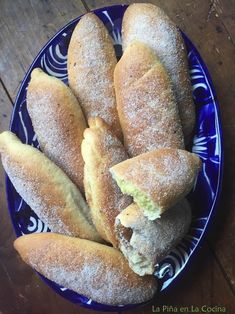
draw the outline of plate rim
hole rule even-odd
[[[180,272],[174,279],[175,284],[179,281],[184,274],[185,268],[189,267],[189,261],[193,261],[198,255],[198,250],[204,245],[210,224],[213,220],[217,210],[220,200],[223,182],[224,166],[224,147],[223,132],[221,118],[221,111],[214,85],[208,68],[196,46],[189,38],[186,33],[181,31],[183,34],[193,47],[197,53],[197,57],[200,63],[209,87],[213,96],[212,100],[215,110],[215,121],[216,119],[215,128],[219,137],[219,151],[220,161],[218,169],[218,178],[216,186],[216,193],[205,224],[203,231],[200,236],[196,245],[189,257],[182,267]],[[9,128],[11,131],[14,120],[15,112],[19,105],[19,101],[21,94],[25,89],[25,84],[31,71],[43,52],[64,30],[77,21],[84,15],[89,12],[86,12],[71,20],[56,32],[43,46],[37,54],[33,61],[26,72],[20,86],[15,99],[10,121]],[[5,172],[5,180],[7,204],[12,224],[16,236],[19,238],[18,229],[14,220],[13,213],[10,209],[12,207],[9,193],[12,183]],[[105,10],[115,9],[119,9],[122,7],[129,7],[125,4],[114,4],[116,5],[106,6],[89,11],[96,14]],[[167,293],[170,288],[173,288],[173,285],[170,285],[162,291],[158,291],[157,294],[162,294]],[[77,303],[83,306],[87,304],[81,303]],[[105,303],[101,305],[108,306]],[[73,302],[67,298],[66,298],[68,301]],[[60,295],[65,298],[61,293]],[[113,305],[108,307],[114,307]],[[120,311],[123,308],[119,308]],[[58,292],[53,289],[56,293]]]

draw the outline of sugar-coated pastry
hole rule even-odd
[[[0,134],[0,150],[3,167],[15,188],[19,194],[38,216],[53,232],[56,232],[88,239],[95,241],[102,241],[97,232],[92,224],[89,209],[81,194],[77,188],[61,169],[57,166],[42,153],[37,149],[29,145],[22,144],[18,138],[12,133],[7,131]]]
[[[124,143],[128,152],[131,157],[163,147],[184,148],[184,142],[182,128],[178,109],[173,92],[170,80],[166,70],[157,57],[152,49],[145,45],[139,42],[134,42],[128,46],[115,68],[114,77],[118,113],[124,137]]]
[[[194,154],[183,150],[167,148],[162,148],[152,152],[146,153],[120,163],[112,167],[110,170],[119,187],[123,193],[133,196],[134,200],[143,211],[144,214],[148,219],[153,220],[160,217],[162,213],[172,207],[188,194],[192,188],[201,165],[200,158]]]
[[[143,42],[153,49],[168,72],[173,84],[173,88],[179,108],[182,124],[186,142],[190,141],[195,122],[195,107],[193,101],[190,80],[188,70],[187,52],[180,31],[177,27],[164,12],[158,7],[149,3],[137,3],[129,6],[124,14],[122,26],[122,31],[123,49],[126,50],[130,43],[137,40]]]
[[[116,219],[116,225],[117,235],[120,245],[119,244],[120,249],[127,259],[128,259],[129,265],[134,272],[141,276],[154,273],[154,266],[164,258],[179,242],[187,232],[191,221],[191,212],[190,205],[185,198],[172,208],[161,215],[161,219],[157,219],[153,221],[148,220],[143,214],[143,211],[134,203],[129,206],[118,215]]]
[[[81,18],[74,30],[68,48],[68,74],[69,84],[78,99],[80,104],[87,119],[91,117],[101,117],[112,129],[120,139],[122,136],[116,107],[116,103],[114,87],[113,76],[114,69],[117,62],[112,41],[105,26],[99,18],[93,13],[88,13]]]
[[[89,128],[86,129],[84,133],[84,139],[82,143],[82,154],[85,163],[84,172],[84,183],[86,198],[90,208],[93,222],[97,230],[106,241],[111,242],[113,246],[117,246],[117,241],[114,228],[115,219],[122,209],[126,208],[132,201],[131,197],[122,194],[119,188],[109,172],[109,168],[123,161],[128,158],[127,154],[122,144],[114,134],[110,130],[107,124],[100,118],[89,118]]]
[[[49,279],[61,285],[100,303],[112,305],[121,305],[139,303],[145,302],[153,297],[157,289],[157,280],[152,276],[141,277],[137,275],[129,268],[128,263],[122,254],[117,249],[90,241],[51,233],[42,233],[40,234],[31,234],[19,238],[14,242],[14,246],[25,262]]]
[[[38,68],[32,71],[30,83],[27,92],[27,108],[42,151],[65,172],[74,183],[83,191],[83,171],[84,163],[81,154],[81,144],[83,137],[83,133],[86,126],[86,122],[79,104],[76,98],[68,86],[58,79],[48,75]]]

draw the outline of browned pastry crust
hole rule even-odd
[[[152,152],[146,153],[120,163],[114,166],[110,169],[111,173],[121,189],[123,193],[133,196],[134,200],[143,211],[145,216],[152,220],[160,217],[162,213],[172,207],[188,194],[192,188],[201,165],[200,158],[194,154],[183,150],[167,148],[162,148]]]
[[[51,280],[91,299],[98,302],[111,305],[140,303],[151,299],[156,291],[157,287],[157,280],[152,276],[139,277],[129,268],[128,263],[123,256],[117,249],[86,240],[49,233],[42,233],[40,234],[31,234],[19,238],[14,242],[14,246],[26,263]]]
[[[81,143],[83,138],[83,134],[86,124],[82,111],[76,98],[71,91],[63,82],[56,78],[49,76],[40,69],[37,68],[32,71],[31,78],[28,88],[27,95],[27,107],[32,123],[35,132],[39,141],[41,150],[66,173],[73,182],[78,186],[81,191],[84,191],[83,184],[83,171],[84,163],[81,154]]]
[[[178,109],[171,86],[170,80],[165,69],[152,50],[147,46],[139,42],[134,42],[128,46],[115,69],[114,78],[118,112],[121,125],[124,136],[124,144],[130,156],[135,156],[161,147],[184,148],[183,135]]]
[[[113,74],[115,66],[117,62],[113,45],[106,28],[96,15],[92,13],[88,13],[83,16],[73,31],[68,50],[68,73],[69,85],[77,97],[83,109],[83,111],[87,119],[91,117],[101,117],[110,126],[117,136],[121,139],[121,129],[116,108],[116,103],[113,79]]]
[[[123,18],[122,31],[123,49],[126,50],[130,43],[136,40],[143,42],[153,49],[168,72],[173,84],[173,88],[179,108],[180,115],[183,127],[183,132],[187,143],[191,137],[195,122],[195,106],[193,102],[190,80],[188,70],[187,54],[182,37],[179,30],[166,14],[157,6],[147,3],[139,3],[137,4],[133,4],[128,7]]]
[[[133,271],[141,276],[148,274],[153,274],[155,265],[159,262],[172,250],[187,232],[191,221],[191,211],[189,203],[184,199],[168,211],[163,214],[161,218],[154,221],[151,221],[144,217],[142,210],[134,203],[129,206],[118,215],[116,219],[116,226],[117,234],[120,244],[120,249],[128,260],[130,266]]]
[[[0,134],[0,150],[3,166],[5,170],[16,190],[24,200],[47,226],[54,232],[70,235],[77,236],[95,241],[102,241],[91,222],[89,209],[77,187],[73,184],[63,171],[38,150],[29,145],[22,144],[18,138],[12,133],[7,131]]]
[[[127,154],[122,144],[112,133],[102,119],[97,117],[89,119],[89,128],[84,131],[84,139],[82,143],[82,155],[85,161],[84,174],[84,182],[86,198],[90,208],[93,222],[101,236],[107,241],[112,243],[115,246],[117,246],[117,241],[114,228],[115,219],[122,209],[126,208],[132,201],[130,197],[123,195],[109,172],[109,168],[128,158]]]

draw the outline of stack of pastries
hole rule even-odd
[[[184,149],[191,139],[195,120],[195,110],[191,93],[185,46],[179,30],[161,9],[151,4],[131,4],[124,13],[122,29],[123,55],[118,63],[113,45],[106,28],[95,14],[89,13],[81,18],[72,35],[68,50],[68,86],[56,78],[49,76],[40,69],[33,69],[27,92],[27,108],[42,151],[22,143],[15,135],[7,130],[0,135],[0,150],[3,166],[16,190],[31,208],[50,228],[52,232],[25,235],[17,239],[14,245],[24,261],[48,278],[95,301],[111,305],[145,302],[153,297],[157,289],[157,281],[153,274],[155,265],[167,255],[188,231],[191,221],[191,209],[186,197],[193,185],[201,166],[200,158]]]

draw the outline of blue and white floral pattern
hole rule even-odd
[[[206,67],[196,49],[187,37],[182,33],[187,49],[194,101],[196,106],[197,120],[195,134],[193,142],[192,151],[200,156],[203,164],[202,170],[199,174],[193,190],[189,197],[193,210],[193,220],[189,232],[178,246],[163,260],[156,267],[155,274],[160,284],[159,290],[163,290],[173,283],[178,274],[183,270],[198,247],[217,202],[220,190],[222,178],[223,157],[221,139],[221,130],[218,105],[212,83]],[[19,91],[12,116],[11,129],[22,141],[39,149],[39,145],[28,114],[26,104],[26,92],[32,69],[40,66],[45,72],[58,78],[67,83],[67,49],[72,32],[79,19],[78,18],[68,24],[51,39],[38,55],[27,73]],[[17,236],[24,234],[50,231],[47,227],[27,205],[16,192],[9,179],[6,178],[9,209]],[[107,27],[112,37],[117,56],[121,57],[121,22],[126,6],[113,6],[104,9],[100,9],[95,11]],[[91,309],[115,311],[133,307],[137,305],[120,306],[116,307],[99,304],[66,288],[60,286],[41,276],[55,291],[72,302],[81,304]]]

